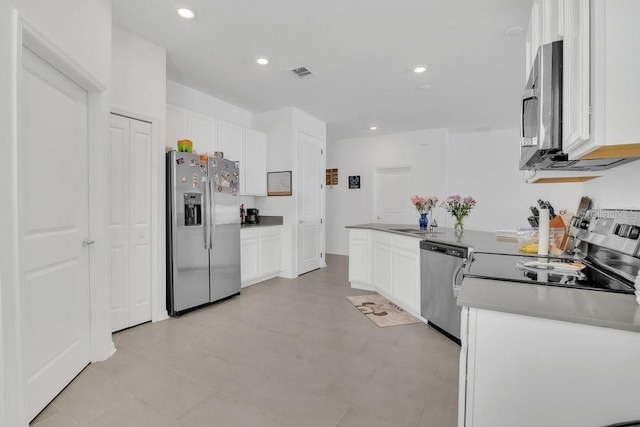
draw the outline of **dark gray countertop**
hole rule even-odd
[[[368,229],[379,231],[383,231],[416,238],[420,240],[427,240],[435,242],[441,242],[473,248],[475,252],[499,253],[510,254],[520,254],[517,243],[513,240],[505,241],[501,241],[497,239],[494,233],[471,230],[465,230],[459,237],[452,228],[439,227],[435,228],[433,233],[428,233],[424,235],[419,235],[405,232],[393,231],[396,229],[406,229],[419,230],[420,227],[403,224],[389,224],[370,223],[348,226],[345,228]]]
[[[634,295],[557,287],[465,277],[457,301],[457,305],[490,310],[610,328],[640,332],[640,306],[636,303]],[[434,229],[439,234],[423,235],[394,231],[394,229],[406,229],[419,230],[420,227],[400,224],[382,224],[373,223],[349,226],[345,228],[382,231],[416,238],[420,240],[438,241],[470,247],[476,252],[529,255],[519,252],[517,243],[512,241],[499,241],[494,233],[469,230],[465,230],[461,236],[457,236],[453,229],[440,227]]]
[[[262,227],[275,226],[279,226],[283,225],[283,216],[262,216],[262,214],[259,218],[260,223],[256,224],[250,224],[246,223],[241,225],[241,229],[248,229]]]
[[[557,320],[602,327],[640,332],[640,306],[636,303],[634,295],[565,288],[467,277],[464,281],[457,300],[457,305],[502,312]]]

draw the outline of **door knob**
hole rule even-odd
[[[375,218],[379,220],[382,218],[379,216],[378,216]]]
[[[82,243],[84,248],[95,243],[95,241],[88,239],[90,238],[85,238]]]

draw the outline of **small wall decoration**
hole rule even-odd
[[[349,189],[359,189],[360,187],[360,176],[349,176]]]
[[[328,185],[338,185],[338,170],[337,168],[335,169],[326,169],[326,180],[325,184]]]
[[[268,196],[292,196],[292,171],[280,171],[278,172],[267,172],[267,192]]]

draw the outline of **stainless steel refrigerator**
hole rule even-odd
[[[193,308],[239,294],[241,286],[240,261],[239,172],[238,163],[232,160],[213,158],[197,154],[172,151],[167,154],[167,219],[167,308],[170,315],[176,315]]]

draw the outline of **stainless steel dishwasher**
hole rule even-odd
[[[466,263],[470,253],[471,248],[443,243],[436,243],[428,241],[421,241],[420,245],[421,251],[421,315],[427,319],[429,324],[452,340],[460,344],[461,307],[456,306],[456,301],[460,280],[460,272]]]

